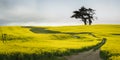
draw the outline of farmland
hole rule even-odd
[[[0,59],[3,60],[40,60],[66,60],[63,58],[58,58],[66,55],[70,55],[75,53],[84,51],[88,50],[92,48],[102,41],[102,38],[107,38],[107,40],[106,44],[102,47],[101,48],[101,56],[103,59],[114,60],[119,60],[120,58],[120,42],[119,38],[120,34],[120,25],[94,25],[90,26],[61,26],[53,27],[45,26],[47,27],[39,26],[1,26],[0,29]],[[5,34],[5,36],[3,40],[2,35]]]

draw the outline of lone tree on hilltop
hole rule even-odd
[[[94,16],[95,12],[93,11],[96,11],[90,8],[86,8],[83,6],[77,11],[72,12],[75,13],[70,17],[72,18],[81,19],[84,23],[86,26],[88,22],[90,26],[92,24],[92,20],[94,20],[93,14]]]

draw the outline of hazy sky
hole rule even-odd
[[[93,24],[120,24],[120,0],[0,0],[0,25],[75,25],[84,24],[78,19],[70,18],[71,14],[72,15],[74,14],[72,13],[74,10],[78,10],[80,7],[84,5],[85,7],[90,8],[88,7],[95,9],[96,11],[96,15],[98,18],[98,20],[95,20]]]

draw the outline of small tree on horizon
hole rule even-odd
[[[73,11],[74,14],[70,17],[72,18],[81,19],[83,21],[86,26],[88,22],[90,26],[92,24],[92,20],[94,20],[93,14],[94,16],[95,12],[93,11],[96,11],[90,8],[86,8],[83,6],[77,11]]]

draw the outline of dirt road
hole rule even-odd
[[[96,51],[91,50],[89,51],[76,54],[78,55],[65,56],[66,60],[103,60],[101,59],[99,53],[100,55],[100,50],[96,50]]]
[[[88,51],[85,51],[85,52],[80,52],[81,53],[75,54],[76,55],[64,56],[64,57],[66,60],[103,60],[100,58],[100,47],[105,44],[106,41],[106,39],[103,39],[102,42],[99,45]],[[98,48],[97,50],[96,48]],[[95,50],[96,49],[96,50]]]

